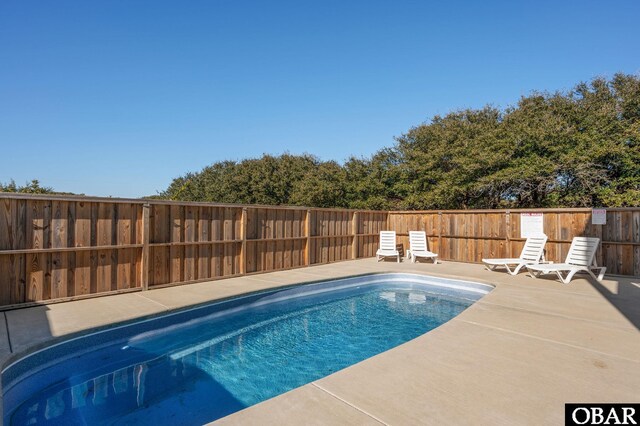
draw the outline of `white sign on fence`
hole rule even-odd
[[[606,225],[606,209],[592,209],[592,224],[595,225]]]
[[[520,216],[521,234],[521,238],[526,238],[532,236],[539,235],[544,233],[543,220],[543,213],[521,213]]]

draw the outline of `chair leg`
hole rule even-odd
[[[513,272],[510,270],[508,266],[507,267],[508,272],[512,275],[517,275],[519,272],[525,265],[524,263],[519,263],[521,264],[518,264],[516,268],[515,268]]]
[[[594,267],[587,270],[587,271],[591,277],[595,280],[599,282],[602,282],[606,269],[606,267]],[[597,269],[599,273],[597,277],[592,271]]]
[[[400,263],[401,262],[400,258],[400,254],[398,254],[397,257],[397,263]]]
[[[577,269],[572,269],[567,275],[564,279],[559,271],[556,272],[561,281],[565,284],[567,284],[571,281],[573,277],[578,271]]]

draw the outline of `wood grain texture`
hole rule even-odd
[[[150,270],[150,252],[149,248],[150,238],[150,206],[147,204],[143,204],[141,212],[138,221],[141,222],[141,226],[137,234],[138,241],[140,241],[143,245],[140,257],[140,263],[137,268],[139,274],[140,286],[143,290],[147,290],[149,286]]]
[[[210,242],[211,208],[203,207],[198,208],[197,229],[197,242]],[[198,252],[197,263],[197,279],[205,279],[210,277],[210,267],[211,245],[203,244],[197,247]]]

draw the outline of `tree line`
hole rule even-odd
[[[322,161],[311,155],[264,155],[260,158],[215,163],[198,172],[176,178],[159,196],[166,199],[192,201],[380,209],[437,209],[640,206],[640,77],[632,75],[618,74],[611,79],[597,78],[588,83],[580,83],[568,92],[536,93],[522,97],[516,105],[503,110],[490,106],[479,109],[467,109],[436,116],[397,138],[394,146],[380,150],[369,158],[349,158],[343,165],[333,161]]]
[[[395,144],[366,158],[351,157],[341,164],[335,161],[323,161],[312,155],[270,155],[239,161],[222,161],[174,179],[166,190],[150,198],[190,201],[392,210],[441,209],[640,206],[640,76],[617,74],[611,78],[596,78],[587,83],[580,83],[567,92],[535,92],[520,99],[517,105],[503,109],[487,106],[483,108],[454,111],[443,116],[437,115],[396,138]],[[50,193],[54,191],[35,180],[22,187],[0,183],[0,191]]]

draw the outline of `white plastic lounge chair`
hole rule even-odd
[[[400,263],[400,254],[396,247],[396,235],[395,231],[380,231],[380,248],[377,250],[376,255],[377,261],[379,261],[386,257],[397,257],[397,262]]]
[[[598,267],[595,258],[595,254],[599,244],[599,238],[591,237],[574,237],[565,261],[564,263],[550,264],[527,265],[530,275],[535,278],[541,275],[555,273],[561,281],[565,284],[569,283],[575,274],[579,272],[585,272],[601,283],[607,267]],[[594,271],[599,271],[598,277],[595,276]],[[565,278],[561,273],[566,273]]]
[[[542,260],[544,260],[544,247],[548,237],[542,233],[541,235],[537,236],[528,237],[523,248],[519,258],[484,259],[482,261],[487,269],[494,270],[499,267],[504,267],[510,275],[515,275],[526,265],[538,264]],[[512,270],[509,266],[516,267]]]
[[[433,260],[434,264],[438,263],[437,262],[437,258],[438,254],[432,252],[427,249],[427,244],[426,233],[423,231],[409,231],[410,248],[407,252],[407,258],[411,259],[412,262],[415,263],[418,257],[421,257]]]

